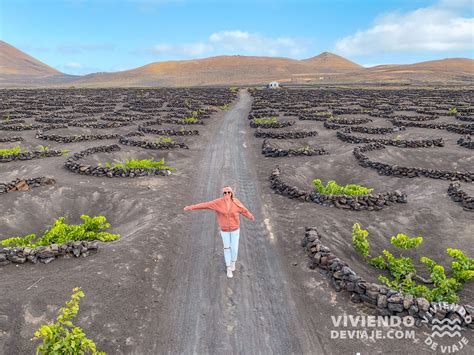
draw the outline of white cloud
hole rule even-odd
[[[274,38],[265,36],[257,33],[253,33],[237,30],[231,31],[224,31],[212,33],[206,40],[178,45],[173,45],[165,43],[158,44],[147,49],[146,51],[151,54],[175,57],[186,57],[193,58],[198,56],[232,54],[252,55],[285,56],[297,57],[306,53],[308,41],[289,37],[280,37]]]
[[[404,13],[394,12],[382,16],[375,20],[374,25],[370,28],[338,40],[335,47],[338,53],[345,55],[363,55],[386,52],[429,51],[433,52],[474,50],[474,17],[462,17],[462,11],[468,2],[464,0],[442,0],[436,5]]]

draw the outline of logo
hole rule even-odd
[[[464,307],[447,303],[441,302],[430,308],[428,313],[423,317],[422,322],[426,324],[431,330],[431,334],[425,339],[424,343],[429,346],[431,350],[439,351],[444,354],[449,354],[457,352],[463,349],[468,344],[469,340],[462,334],[463,330],[462,325],[463,321],[467,324],[471,324],[472,317],[466,313]],[[446,317],[441,320],[432,316],[441,313],[444,317],[448,312],[454,315],[450,318]]]

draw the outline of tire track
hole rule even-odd
[[[161,353],[250,353],[255,354],[324,353],[320,344],[308,334],[307,322],[301,320],[304,315],[299,313],[290,293],[286,275],[280,263],[278,254],[263,220],[268,214],[263,210],[255,167],[246,146],[247,117],[252,99],[246,91],[241,91],[238,102],[225,116],[208,145],[194,186],[203,188],[194,195],[192,203],[215,199],[220,193],[221,187],[228,184],[236,188],[236,194],[255,216],[257,221],[252,222],[242,219],[238,264],[233,279],[226,279],[223,257],[222,244],[213,212],[192,212],[191,225],[192,243],[182,242],[179,246],[182,252],[182,261],[176,263],[169,276],[175,279],[166,292],[158,327],[159,338],[155,344],[154,351]]]

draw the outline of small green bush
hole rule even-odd
[[[169,170],[175,170],[175,168],[170,167],[165,164],[164,158],[156,162],[154,159],[145,159],[141,160],[133,159],[127,159],[124,163],[120,163],[112,165],[112,168],[123,169],[125,170],[130,169],[141,168],[146,169]]]
[[[450,108],[448,111],[448,113],[453,115],[458,113],[458,111],[456,107],[452,107],[454,108]]]
[[[79,310],[79,302],[85,295],[81,288],[77,287],[73,289],[73,293],[70,300],[66,302],[66,306],[60,308],[56,323],[42,325],[34,334],[33,340],[43,339],[42,344],[38,345],[36,349],[36,354],[46,355],[53,354],[84,354],[105,355],[105,352],[98,352],[95,344],[92,340],[87,338],[82,328],[75,326],[72,322],[76,316]]]
[[[229,110],[230,106],[228,103],[225,104],[219,107],[220,109],[224,111]]]
[[[277,117],[273,117],[269,118],[254,118],[253,121],[256,124],[274,124],[278,122],[278,121]]]
[[[474,259],[466,256],[461,250],[448,248],[447,253],[454,259],[451,263],[451,277],[447,276],[443,267],[428,257],[421,257],[420,262],[426,266],[430,273],[430,280],[425,280],[418,275],[412,258],[401,256],[397,257],[387,250],[383,250],[383,254],[375,257],[370,257],[370,248],[368,240],[368,231],[362,229],[358,223],[353,224],[353,243],[354,249],[366,259],[370,264],[379,269],[387,270],[392,278],[382,275],[378,277],[380,282],[393,289],[405,292],[416,297],[423,297],[432,302],[447,302],[454,303],[459,300],[458,293],[464,288],[464,284],[474,278]],[[400,233],[395,236],[391,237],[391,244],[401,251],[418,248],[423,241],[423,237],[410,237],[404,234]],[[429,284],[434,284],[431,288],[417,282],[416,280]]]
[[[171,143],[173,142],[172,138],[168,137],[159,136],[155,141],[155,143],[159,144],[166,143]]]
[[[354,184],[350,184],[343,186],[339,185],[333,180],[328,181],[325,187],[320,179],[313,180],[313,184],[318,192],[319,193],[325,195],[341,195],[356,196],[365,195],[370,193],[374,190],[369,188]]]
[[[196,123],[198,122],[198,118],[196,117],[186,117],[188,118],[184,118],[184,122],[187,123]],[[195,110],[194,112],[196,112]]]
[[[353,245],[356,251],[366,259],[369,255],[369,243],[367,238],[369,234],[367,230],[362,229],[359,223],[355,223],[353,226],[352,239]]]
[[[19,146],[17,146],[13,148],[0,149],[0,156],[18,155],[22,153],[22,148]]]
[[[47,246],[52,244],[56,244],[60,245],[70,241],[91,241],[98,240],[106,242],[115,240],[121,237],[117,234],[112,234],[105,231],[110,228],[110,224],[106,220],[105,216],[90,217],[86,215],[82,215],[81,218],[84,223],[77,225],[65,224],[65,218],[61,217],[56,220],[51,228],[45,231],[41,237],[37,238],[36,234],[31,234],[21,237],[15,237],[6,239],[1,241],[0,244],[6,247],[29,247],[34,248],[38,246]]]

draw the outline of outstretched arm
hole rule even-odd
[[[206,209],[215,211],[217,208],[217,204],[216,200],[212,200],[212,201],[205,202],[193,205],[189,205],[184,207],[184,211],[199,210]]]
[[[239,212],[247,218],[253,221],[256,219],[254,217],[247,208],[242,204],[243,205],[239,208],[241,208],[241,212]]]

